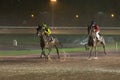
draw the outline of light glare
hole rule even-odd
[[[58,0],[49,0],[52,2],[56,2]]]

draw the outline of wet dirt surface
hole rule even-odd
[[[56,58],[56,55],[51,55],[52,58],[53,59],[48,61],[43,58],[41,59],[38,54],[32,55],[13,56],[10,56],[0,57],[0,80],[114,80],[112,79],[117,80],[120,78],[120,52],[110,51],[109,50],[108,55],[104,55],[102,52],[98,52],[98,59],[91,58],[89,61],[88,56],[89,55],[87,52],[83,52],[71,53],[65,55],[61,55],[61,59],[60,60]]]

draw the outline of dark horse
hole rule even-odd
[[[97,55],[96,50],[98,44],[101,44],[103,47],[105,55],[107,54],[105,48],[105,41],[103,37],[103,36],[100,35],[100,40],[97,39],[96,34],[94,26],[93,28],[88,28],[88,33],[89,31],[88,36],[89,34],[88,38],[89,36],[88,41],[89,42],[85,45],[86,49],[89,45],[91,47],[90,51],[89,60],[91,57],[94,49],[95,56],[95,59],[97,59]]]
[[[60,47],[62,45],[59,43],[58,39],[54,37],[53,37],[53,41],[50,41],[50,39],[49,39],[50,37],[47,36],[45,33],[45,31],[42,26],[40,26],[37,28],[37,33],[36,33],[40,37],[40,46],[42,51],[41,53],[41,56],[40,56],[42,58],[43,55],[45,57],[45,59],[50,59],[49,55],[50,55],[52,48],[55,47],[56,50],[57,51],[58,59],[60,59],[59,50],[58,50],[58,47]],[[49,52],[48,53],[46,56],[45,49],[48,49]],[[51,36],[52,37],[52,36]]]

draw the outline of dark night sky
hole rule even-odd
[[[86,26],[94,17],[98,23],[103,26],[120,26],[120,0],[58,0],[56,4],[54,6],[54,25],[57,26]],[[14,25],[19,26],[33,26],[43,22],[49,23],[47,24],[51,25],[52,6],[51,5],[53,4],[50,4],[50,0],[0,0],[0,26],[4,25],[7,26],[9,25],[14,26]],[[109,15],[113,13],[116,16],[113,18],[109,17],[111,16]],[[31,17],[31,14],[34,14],[34,18]],[[75,15],[79,15],[78,19],[77,17],[76,19]]]

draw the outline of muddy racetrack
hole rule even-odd
[[[52,56],[52,61],[45,61],[44,59],[40,59],[39,56],[40,55],[30,55],[18,56],[14,56],[0,57],[0,80],[119,80],[120,78],[120,52],[113,52],[109,51],[107,56],[106,56],[101,52],[98,53],[98,58],[97,60],[93,59],[92,60],[88,60],[88,53],[84,52],[85,53],[78,52],[80,53],[71,53],[64,58],[64,56],[62,56],[61,60],[59,60],[55,58],[57,56],[53,55]]]

